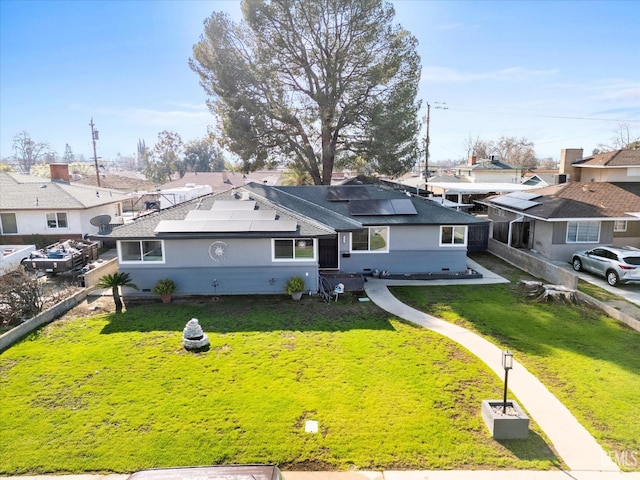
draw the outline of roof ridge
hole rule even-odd
[[[335,229],[329,225],[320,222],[315,219],[310,218],[300,214],[297,212],[285,206],[277,204],[268,199],[261,194],[257,193],[253,190],[249,190],[254,194],[259,196],[263,201],[269,205],[273,206],[276,210],[279,209],[285,210],[287,214],[298,220],[313,226],[330,230],[335,232]],[[278,190],[280,192],[289,196],[300,200],[304,200],[282,191],[276,188],[276,186],[267,186],[256,184],[262,188],[266,187]],[[317,207],[319,207],[315,204],[308,202]],[[248,185],[243,186],[245,187],[237,187],[240,188],[244,188]],[[255,183],[254,181],[249,183]]]

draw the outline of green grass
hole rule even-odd
[[[308,296],[295,303],[284,297],[228,297],[181,304],[134,306],[122,314],[60,320],[38,331],[0,355],[0,475],[55,472],[129,472],[148,467],[226,463],[274,462],[287,469],[494,469],[544,469],[562,467],[535,424],[528,441],[493,441],[480,415],[481,399],[496,397],[503,387],[499,379],[473,356],[437,334],[391,318],[371,303],[362,303],[346,294],[336,303],[326,304]],[[181,347],[182,329],[191,317],[197,317],[212,342],[209,352],[188,353]],[[304,431],[305,420],[318,420],[321,432],[313,435]]]
[[[513,351],[515,357],[545,384],[572,412],[608,452],[622,454],[640,451],[640,333],[635,331],[589,307],[572,305],[547,304],[524,300],[514,284],[495,285],[412,287],[394,288],[393,292],[399,299],[423,311],[478,332],[496,344]]]

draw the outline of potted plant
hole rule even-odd
[[[177,289],[176,285],[174,281],[170,279],[159,279],[153,288],[153,292],[157,294],[161,297],[163,303],[168,303],[172,300],[172,295]]]
[[[287,294],[291,295],[293,300],[300,300],[303,293],[305,289],[305,282],[303,278],[299,276],[294,276],[287,281],[285,285],[285,290]]]

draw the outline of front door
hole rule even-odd
[[[338,269],[338,239],[337,235],[335,237],[327,238],[320,238],[318,243],[319,247],[319,269]]]

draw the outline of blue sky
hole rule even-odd
[[[615,135],[621,122],[627,123],[638,137],[640,131],[640,1],[443,1],[395,0],[396,21],[417,37],[423,67],[419,98],[432,104],[430,128],[432,161],[465,158],[467,139],[495,140],[502,136],[525,137],[534,142],[538,157],[559,157],[561,148],[584,148],[586,153]],[[188,68],[188,61],[203,29],[203,21],[214,11],[224,11],[237,20],[241,18],[239,1],[173,0],[144,1],[60,1],[0,0],[0,157],[11,156],[12,137],[26,130],[35,141],[46,142],[61,156],[68,142],[74,153],[92,157],[90,121],[92,116],[99,132],[98,155],[106,159],[135,154],[138,138],[152,146],[161,130],[177,131],[185,141],[203,137],[213,120],[204,103],[207,99],[195,73]]]

